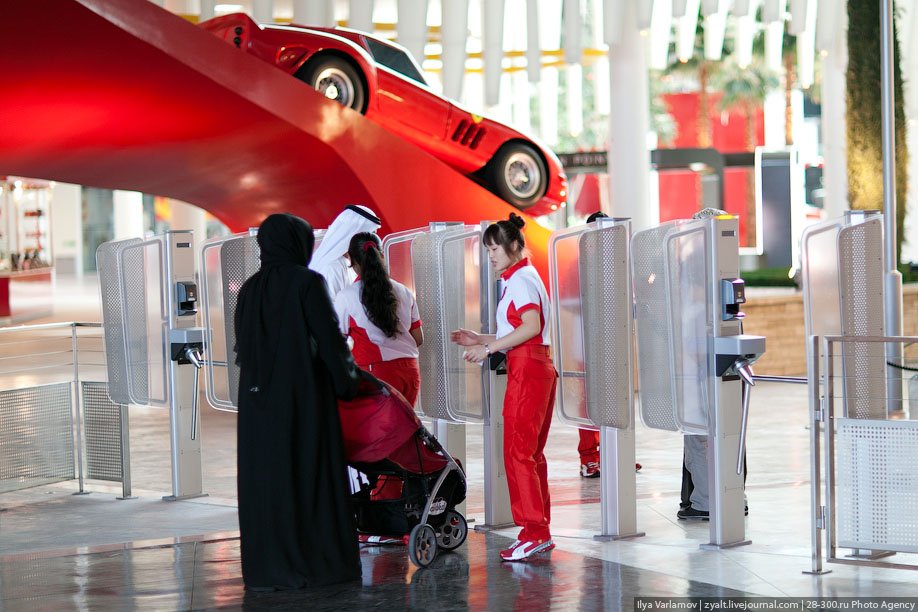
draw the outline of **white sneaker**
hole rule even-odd
[[[514,545],[500,552],[501,561],[517,561],[526,559],[532,555],[552,550],[555,546],[552,540],[550,539],[544,541],[538,541],[514,542]]]

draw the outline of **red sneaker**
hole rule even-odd
[[[585,464],[581,464],[580,473],[581,477],[586,478],[599,478],[601,474],[600,469],[600,464],[596,462],[590,462]]]
[[[555,546],[552,540],[550,539],[543,541],[528,541],[517,543],[506,549],[500,552],[501,561],[519,561],[524,560],[533,555],[546,552],[552,550]]]

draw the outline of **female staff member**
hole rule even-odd
[[[419,347],[424,340],[415,296],[405,286],[389,277],[382,256],[379,237],[369,231],[355,234],[349,243],[348,254],[353,269],[359,279],[338,294],[334,301],[341,332],[352,339],[354,359],[360,367],[392,385],[414,406],[417,398],[420,384],[420,372],[418,364]]]
[[[554,548],[549,529],[550,503],[544,450],[552,417],[557,375],[551,360],[549,348],[549,302],[546,290],[537,272],[525,256],[525,242],[521,231],[525,221],[511,212],[509,219],[492,224],[485,231],[482,240],[487,249],[491,263],[503,281],[503,292],[497,308],[497,335],[493,336],[462,329],[451,332],[452,341],[466,347],[465,360],[473,362],[483,362],[492,352],[507,351],[508,379],[503,411],[504,423],[504,457],[514,523],[523,527],[515,542],[500,554],[503,561],[518,561]]]

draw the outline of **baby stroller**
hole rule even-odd
[[[427,567],[436,557],[438,550],[455,550],[465,541],[468,530],[466,519],[454,508],[465,499],[466,481],[463,469],[425,428],[405,398],[393,387],[364,372],[359,395],[353,400],[338,403],[347,463],[365,475],[368,481],[351,497],[359,532],[363,534],[384,534],[402,537],[408,547],[409,559],[419,567]],[[381,484],[396,491],[396,495],[377,495],[370,493]]]

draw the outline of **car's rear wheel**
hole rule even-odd
[[[304,81],[324,96],[358,112],[365,112],[366,91],[358,70],[346,60],[335,56],[323,56],[314,59],[305,64],[294,76]]]
[[[528,144],[515,142],[504,145],[495,155],[490,164],[489,183],[494,192],[503,199],[521,209],[530,208],[546,193],[548,181],[547,170],[544,162],[535,149]]]

